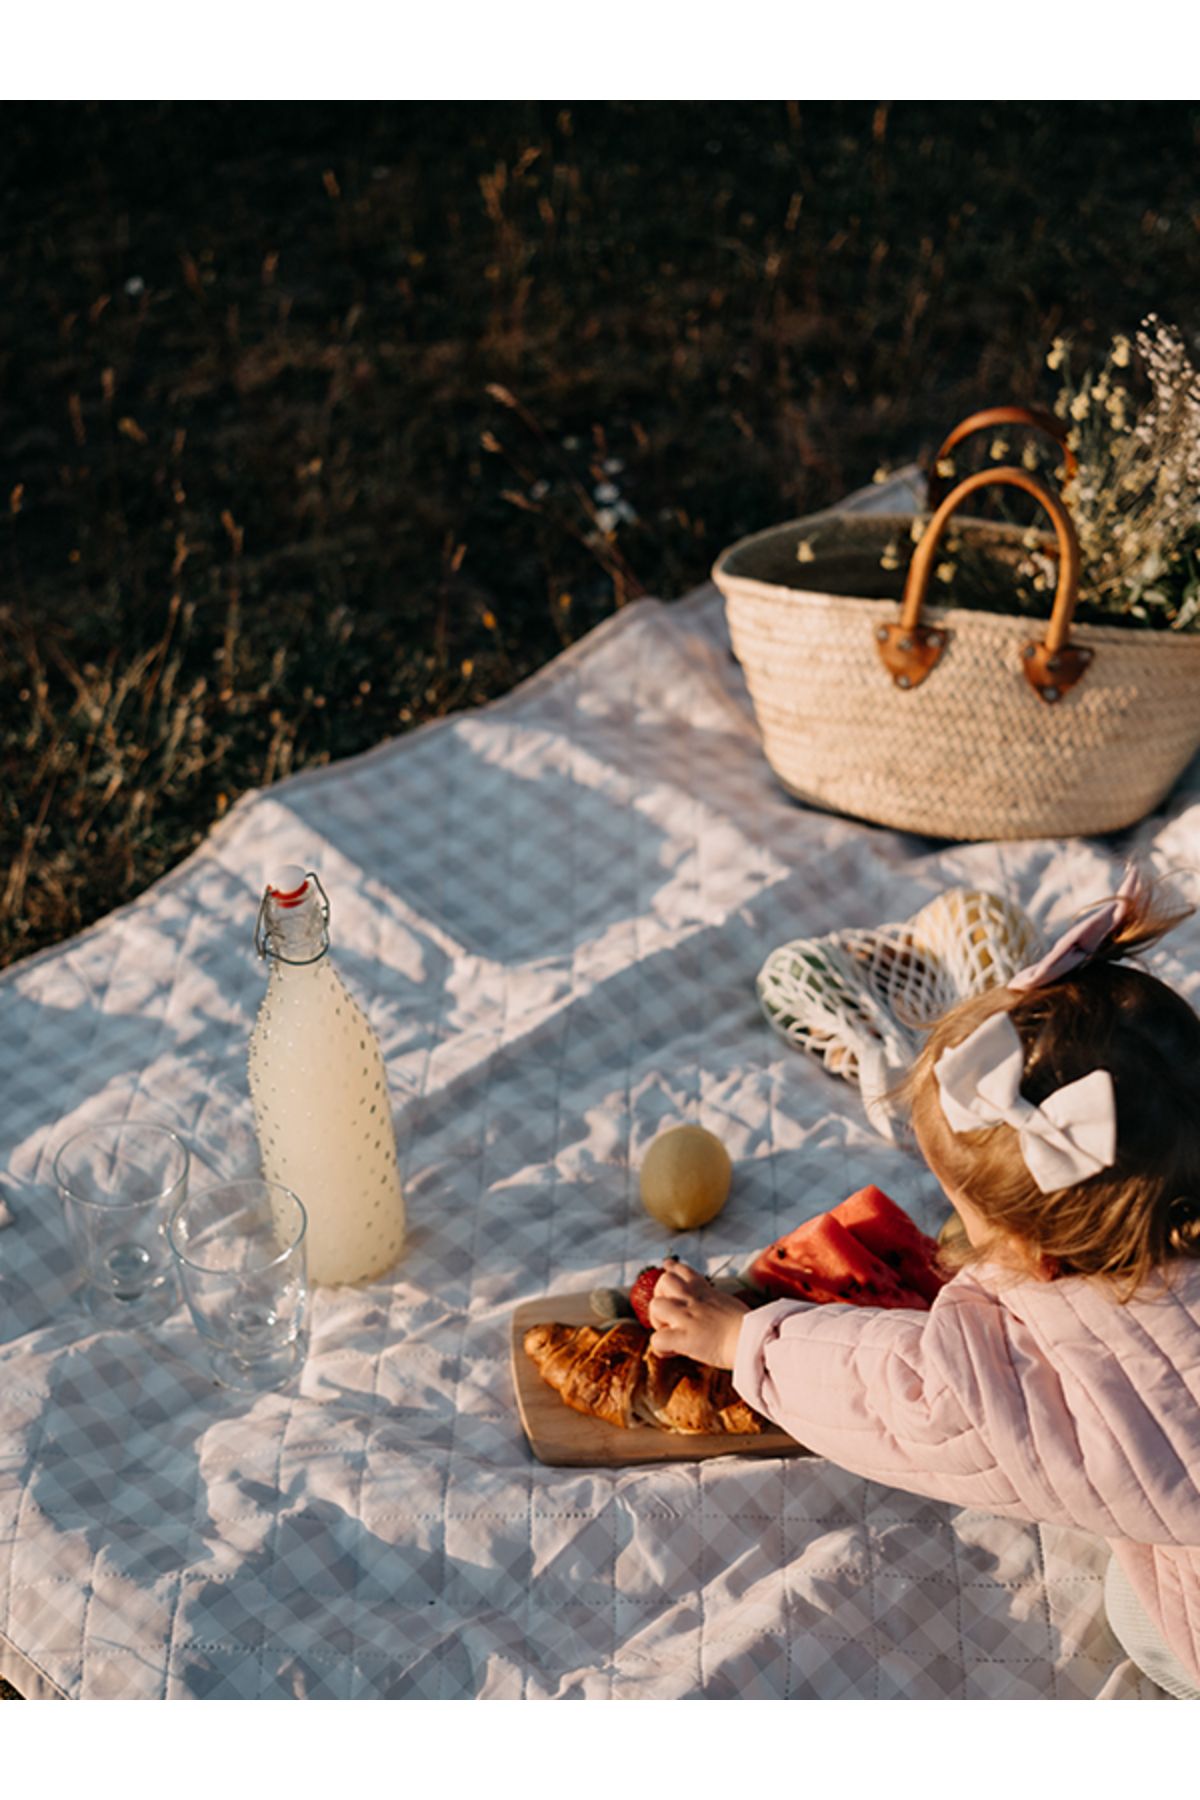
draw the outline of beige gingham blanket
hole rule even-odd
[[[662,1124],[691,1119],[718,1133],[736,1165],[732,1198],[716,1222],[669,1245],[702,1268],[741,1257],[870,1180],[932,1227],[943,1209],[921,1165],[871,1131],[855,1092],[779,1041],[759,1013],[753,980],[767,950],[790,937],[907,916],[949,884],[1000,888],[1043,923],[1108,887],[1130,846],[1174,864],[1200,862],[1200,786],[1195,769],[1162,812],[1122,840],[945,846],[801,808],[771,778],[713,589],[629,606],[506,699],[244,799],[185,864],[134,904],[0,981],[0,1187],[13,1219],[0,1234],[0,1668],[26,1692],[86,1697],[1156,1697],[1121,1654],[1102,1613],[1106,1549],[1079,1533],[1015,1524],[864,1482],[821,1460],[719,1460],[617,1471],[544,1468],[528,1454],[507,1367],[511,1313],[518,1302],[550,1291],[626,1281],[669,1246],[639,1204],[637,1166]],[[250,940],[263,879],[285,861],[317,868],[332,900],[336,963],[371,1015],[388,1063],[411,1228],[407,1254],[386,1281],[316,1293],[311,1353],[297,1392],[246,1398],[214,1387],[182,1308],[155,1334],[94,1331],[81,1311],[49,1165],[62,1134],[95,1117],[129,1114],[167,1121],[187,1139],[202,1176],[254,1167],[244,1052],[263,985]],[[1158,954],[1167,976],[1194,995],[1200,980],[1200,928],[1190,925]]]

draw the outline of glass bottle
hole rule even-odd
[[[308,1276],[313,1283],[356,1283],[385,1273],[404,1247],[405,1215],[385,1068],[373,1029],[335,971],[329,957],[329,903],[315,874],[289,865],[267,887],[260,908],[255,945],[269,964],[268,985],[249,1044],[248,1071],[263,1177],[297,1193],[308,1213]]]

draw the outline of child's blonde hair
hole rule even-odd
[[[1200,1258],[1200,1019],[1188,1002],[1147,972],[1118,961],[1155,941],[1192,909],[1159,910],[1147,896],[1128,907],[1120,926],[1092,959],[1070,973],[1032,990],[994,989],[960,1004],[936,1023],[905,1085],[919,1142],[935,1173],[967,1200],[1006,1249],[1011,1239],[1019,1259],[1057,1274],[1107,1277],[1123,1301],[1131,1297],[1155,1269],[1177,1258]],[[1004,1122],[959,1134],[949,1128],[942,1109],[935,1067],[942,1054],[998,1013],[1006,1013],[1025,1049],[1020,1094],[1034,1105],[1098,1068],[1111,1072],[1117,1116],[1117,1153],[1111,1168],[1049,1195],[1039,1190],[1021,1156],[1016,1131]],[[951,1241],[944,1259],[959,1268],[994,1255],[993,1246]]]

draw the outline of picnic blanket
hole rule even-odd
[[[13,1219],[0,1233],[0,1668],[25,1694],[79,1697],[1160,1697],[1123,1657],[1102,1611],[1106,1547],[1079,1532],[1020,1525],[869,1484],[820,1459],[738,1459],[619,1470],[550,1469],[532,1460],[518,1422],[507,1359],[513,1307],[544,1293],[627,1281],[669,1247],[703,1269],[743,1257],[872,1180],[933,1230],[946,1208],[923,1165],[870,1129],[856,1092],[780,1041],[760,1014],[753,981],[767,951],[790,937],[906,917],[950,884],[1010,893],[1042,925],[1111,888],[1125,853],[1154,854],[1159,867],[1200,863],[1200,780],[1194,767],[1162,813],[1117,840],[945,846],[797,806],[770,775],[714,589],[674,602],[631,604],[505,699],[243,799],[192,857],[137,901],[0,981],[0,1187]],[[331,899],[335,960],[377,1028],[388,1066],[411,1227],[405,1256],[384,1281],[314,1293],[311,1353],[296,1391],[246,1397],[214,1386],[183,1307],[153,1333],[95,1329],[82,1310],[50,1168],[55,1145],[88,1120],[129,1115],[168,1122],[193,1150],[195,1182],[256,1167],[244,1055],[265,980],[251,944],[259,893],[275,866],[315,867]],[[712,1225],[669,1241],[640,1206],[637,1169],[657,1130],[679,1120],[708,1126],[728,1147],[736,1170],[729,1204]],[[1200,986],[1200,926],[1190,922],[1151,959],[1185,993]]]

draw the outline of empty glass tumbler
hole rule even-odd
[[[100,1122],[78,1132],[64,1143],[55,1157],[54,1174],[67,1222],[85,1280],[83,1298],[98,1323],[137,1326],[160,1321],[178,1302],[173,1261],[166,1233],[170,1216],[186,1195],[189,1159],[186,1147],[171,1129],[144,1121]]]
[[[302,1365],[307,1347],[306,1215],[301,1201],[285,1187],[254,1178],[221,1183],[189,1197],[176,1210],[170,1222],[170,1240],[187,1304],[216,1379],[230,1388],[264,1391],[283,1386]]]

